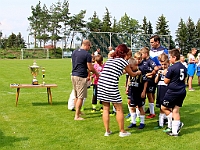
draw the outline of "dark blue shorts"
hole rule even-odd
[[[183,89],[175,90],[168,89],[163,99],[162,104],[164,106],[168,108],[174,108],[176,106],[182,107],[182,105],[186,95],[186,91],[184,87]]]
[[[145,103],[145,98],[141,98],[141,96],[142,90],[138,88],[132,87],[130,89],[130,98],[131,96],[130,101],[131,99],[130,107],[137,107],[135,106],[142,107]]]

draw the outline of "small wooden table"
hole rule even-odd
[[[43,84],[38,85],[26,84],[18,84],[20,85],[16,84],[10,84],[10,88],[17,88],[16,95],[16,107],[18,103],[19,94],[20,92],[20,88],[47,88],[48,104],[49,102],[52,106],[52,99],[51,88],[53,87],[57,87],[57,85],[55,84],[49,84],[41,85]]]

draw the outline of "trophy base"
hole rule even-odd
[[[33,80],[32,85],[38,85],[38,81],[34,81]]]

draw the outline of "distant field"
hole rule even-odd
[[[32,76],[28,67],[33,64],[33,60],[13,60],[0,60],[0,86],[0,150],[17,150],[21,149],[50,150],[61,149],[66,150],[121,150],[128,150],[132,149],[139,150],[179,150],[198,150],[200,147],[200,118],[199,120],[200,112],[200,88],[197,84],[197,77],[193,80],[195,91],[193,92],[188,92],[182,109],[181,110],[181,119],[185,124],[181,132],[180,136],[176,138],[167,136],[162,130],[154,130],[153,128],[157,125],[156,121],[158,116],[154,119],[146,120],[146,126],[143,130],[133,129],[129,131],[133,134],[129,137],[121,138],[118,135],[118,126],[116,122],[115,117],[111,117],[110,124],[113,134],[108,137],[104,137],[104,129],[102,119],[100,112],[91,113],[92,88],[88,89],[88,97],[85,103],[85,110],[84,121],[74,121],[74,112],[67,109],[67,101],[71,92],[72,88],[70,77],[71,69],[71,59],[61,59],[37,60],[37,64],[46,68],[46,83],[55,83],[59,86],[56,88],[52,88],[53,104],[52,106],[47,103],[47,98],[46,89],[21,89],[19,99],[18,106],[15,108],[15,95],[16,89],[12,89],[8,86],[12,83],[31,83],[32,79]],[[124,106],[124,110],[125,116],[128,112],[126,102],[127,102],[124,88],[125,76],[120,77],[120,88]],[[41,84],[42,82],[42,75],[41,71],[37,78]],[[125,127],[129,125],[129,122],[125,122]],[[156,112],[158,115],[158,110],[156,107]]]

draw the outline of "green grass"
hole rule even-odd
[[[113,150],[125,149],[153,150],[157,149],[162,150],[174,150],[181,149],[192,150],[199,149],[200,145],[199,138],[200,140],[200,102],[199,93],[200,89],[197,85],[197,77],[193,80],[195,91],[193,92],[188,92],[182,109],[181,110],[181,119],[185,124],[181,132],[180,136],[176,138],[168,136],[160,130],[153,130],[153,127],[157,125],[157,119],[146,120],[146,126],[143,130],[131,129],[132,136],[121,138],[118,135],[118,126],[116,122],[115,117],[111,117],[110,124],[111,130],[115,133],[108,137],[103,136],[105,132],[100,112],[92,113],[91,112],[92,87],[88,91],[88,97],[85,103],[85,110],[84,121],[74,121],[74,112],[67,109],[67,101],[71,92],[72,88],[70,77],[71,67],[71,63],[70,59],[64,59],[60,60],[37,60],[37,64],[46,68],[46,83],[55,83],[59,86],[56,88],[52,88],[53,104],[52,106],[47,103],[47,98],[46,89],[41,88],[37,89],[27,89],[25,88],[21,89],[19,99],[18,106],[15,108],[15,94],[16,90],[9,87],[11,83],[31,83],[32,77],[28,66],[33,64],[33,60],[0,60],[0,81],[1,85],[0,90],[0,150],[11,150],[26,149],[37,150],[39,149],[44,150],[48,149],[53,150],[57,149],[72,150],[78,149],[83,150],[104,150],[108,149]],[[124,88],[125,76],[122,76],[120,80],[120,88],[124,106],[124,113],[127,114],[126,97],[124,93]],[[37,78],[41,84],[42,81],[42,75],[41,71]],[[129,122],[125,122],[125,127],[129,125]],[[156,112],[158,115],[158,110],[156,107]]]

